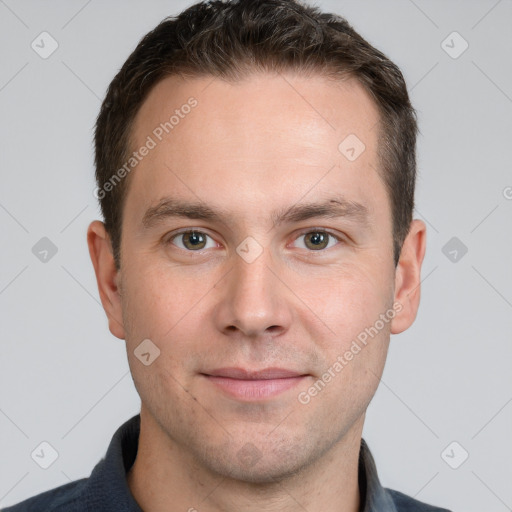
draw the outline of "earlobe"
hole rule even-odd
[[[414,322],[419,307],[420,297],[421,268],[425,253],[426,247],[426,226],[423,221],[416,219],[412,221],[409,232],[404,242],[395,273],[395,292],[394,301],[400,303],[400,307],[399,311],[393,319],[391,323],[391,334],[397,334],[406,330]]]
[[[122,315],[121,296],[117,282],[119,275],[115,265],[110,239],[103,223],[95,219],[89,226],[87,233],[87,240],[89,252],[94,269],[99,293],[101,301],[109,322],[109,329],[113,335],[120,339],[125,339],[125,333],[122,321]]]

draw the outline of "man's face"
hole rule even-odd
[[[382,322],[350,361],[344,356],[360,334],[393,308],[395,285],[390,202],[377,169],[378,112],[371,99],[355,81],[331,83],[321,77],[258,74],[234,85],[210,77],[185,82],[175,77],[166,78],[153,89],[138,114],[133,129],[133,150],[145,145],[150,135],[156,144],[132,172],[124,210],[119,283],[122,294],[122,321],[132,375],[146,412],[175,446],[212,471],[250,481],[269,481],[310,465],[343,438],[360,435],[367,405],[374,395],[387,353],[392,322]],[[220,218],[193,218],[165,215],[165,208],[154,209],[164,199],[199,204],[219,212]],[[274,224],[278,215],[307,203],[341,207],[341,215],[287,216]],[[133,353],[145,338],[157,346],[161,354],[147,366]],[[154,130],[179,109],[180,121],[159,142]],[[311,392],[311,388],[330,369],[331,378]],[[181,108],[192,95],[197,101],[195,108]]]

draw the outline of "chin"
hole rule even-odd
[[[271,460],[275,457],[265,460],[263,458],[252,467],[245,467],[238,462],[229,461],[225,464],[219,464],[219,460],[214,463],[214,470],[218,475],[232,479],[240,482],[258,485],[266,485],[279,483],[300,472],[300,465],[293,464],[291,461]]]
[[[230,478],[237,481],[259,485],[278,483],[298,474],[321,455],[304,444],[290,444],[278,446],[254,440],[254,443],[249,441],[244,444],[237,450],[233,450],[233,441],[228,446],[224,446],[219,449],[213,449],[204,454],[202,464],[209,467],[211,471],[222,477]]]

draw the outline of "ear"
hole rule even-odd
[[[420,300],[421,266],[424,258],[426,247],[426,224],[422,221],[416,219],[412,221],[409,232],[403,244],[398,264],[395,273],[395,290],[394,301],[401,304],[401,309],[397,308],[397,313],[391,323],[391,334],[397,334],[406,330],[415,320]]]
[[[110,238],[102,222],[95,220],[89,225],[87,233],[87,241],[90,255],[95,272],[100,298],[108,319],[110,332],[119,339],[125,339],[125,332],[122,320],[121,296],[118,285],[119,274],[115,266],[112,248]]]

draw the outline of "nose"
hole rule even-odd
[[[257,259],[249,263],[237,254],[233,255],[233,268],[218,285],[220,291],[219,298],[215,311],[215,319],[218,329],[226,335],[240,339],[264,337],[266,339],[280,335],[287,331],[291,325],[292,313],[290,298],[291,293],[273,264],[270,252],[265,248]]]

